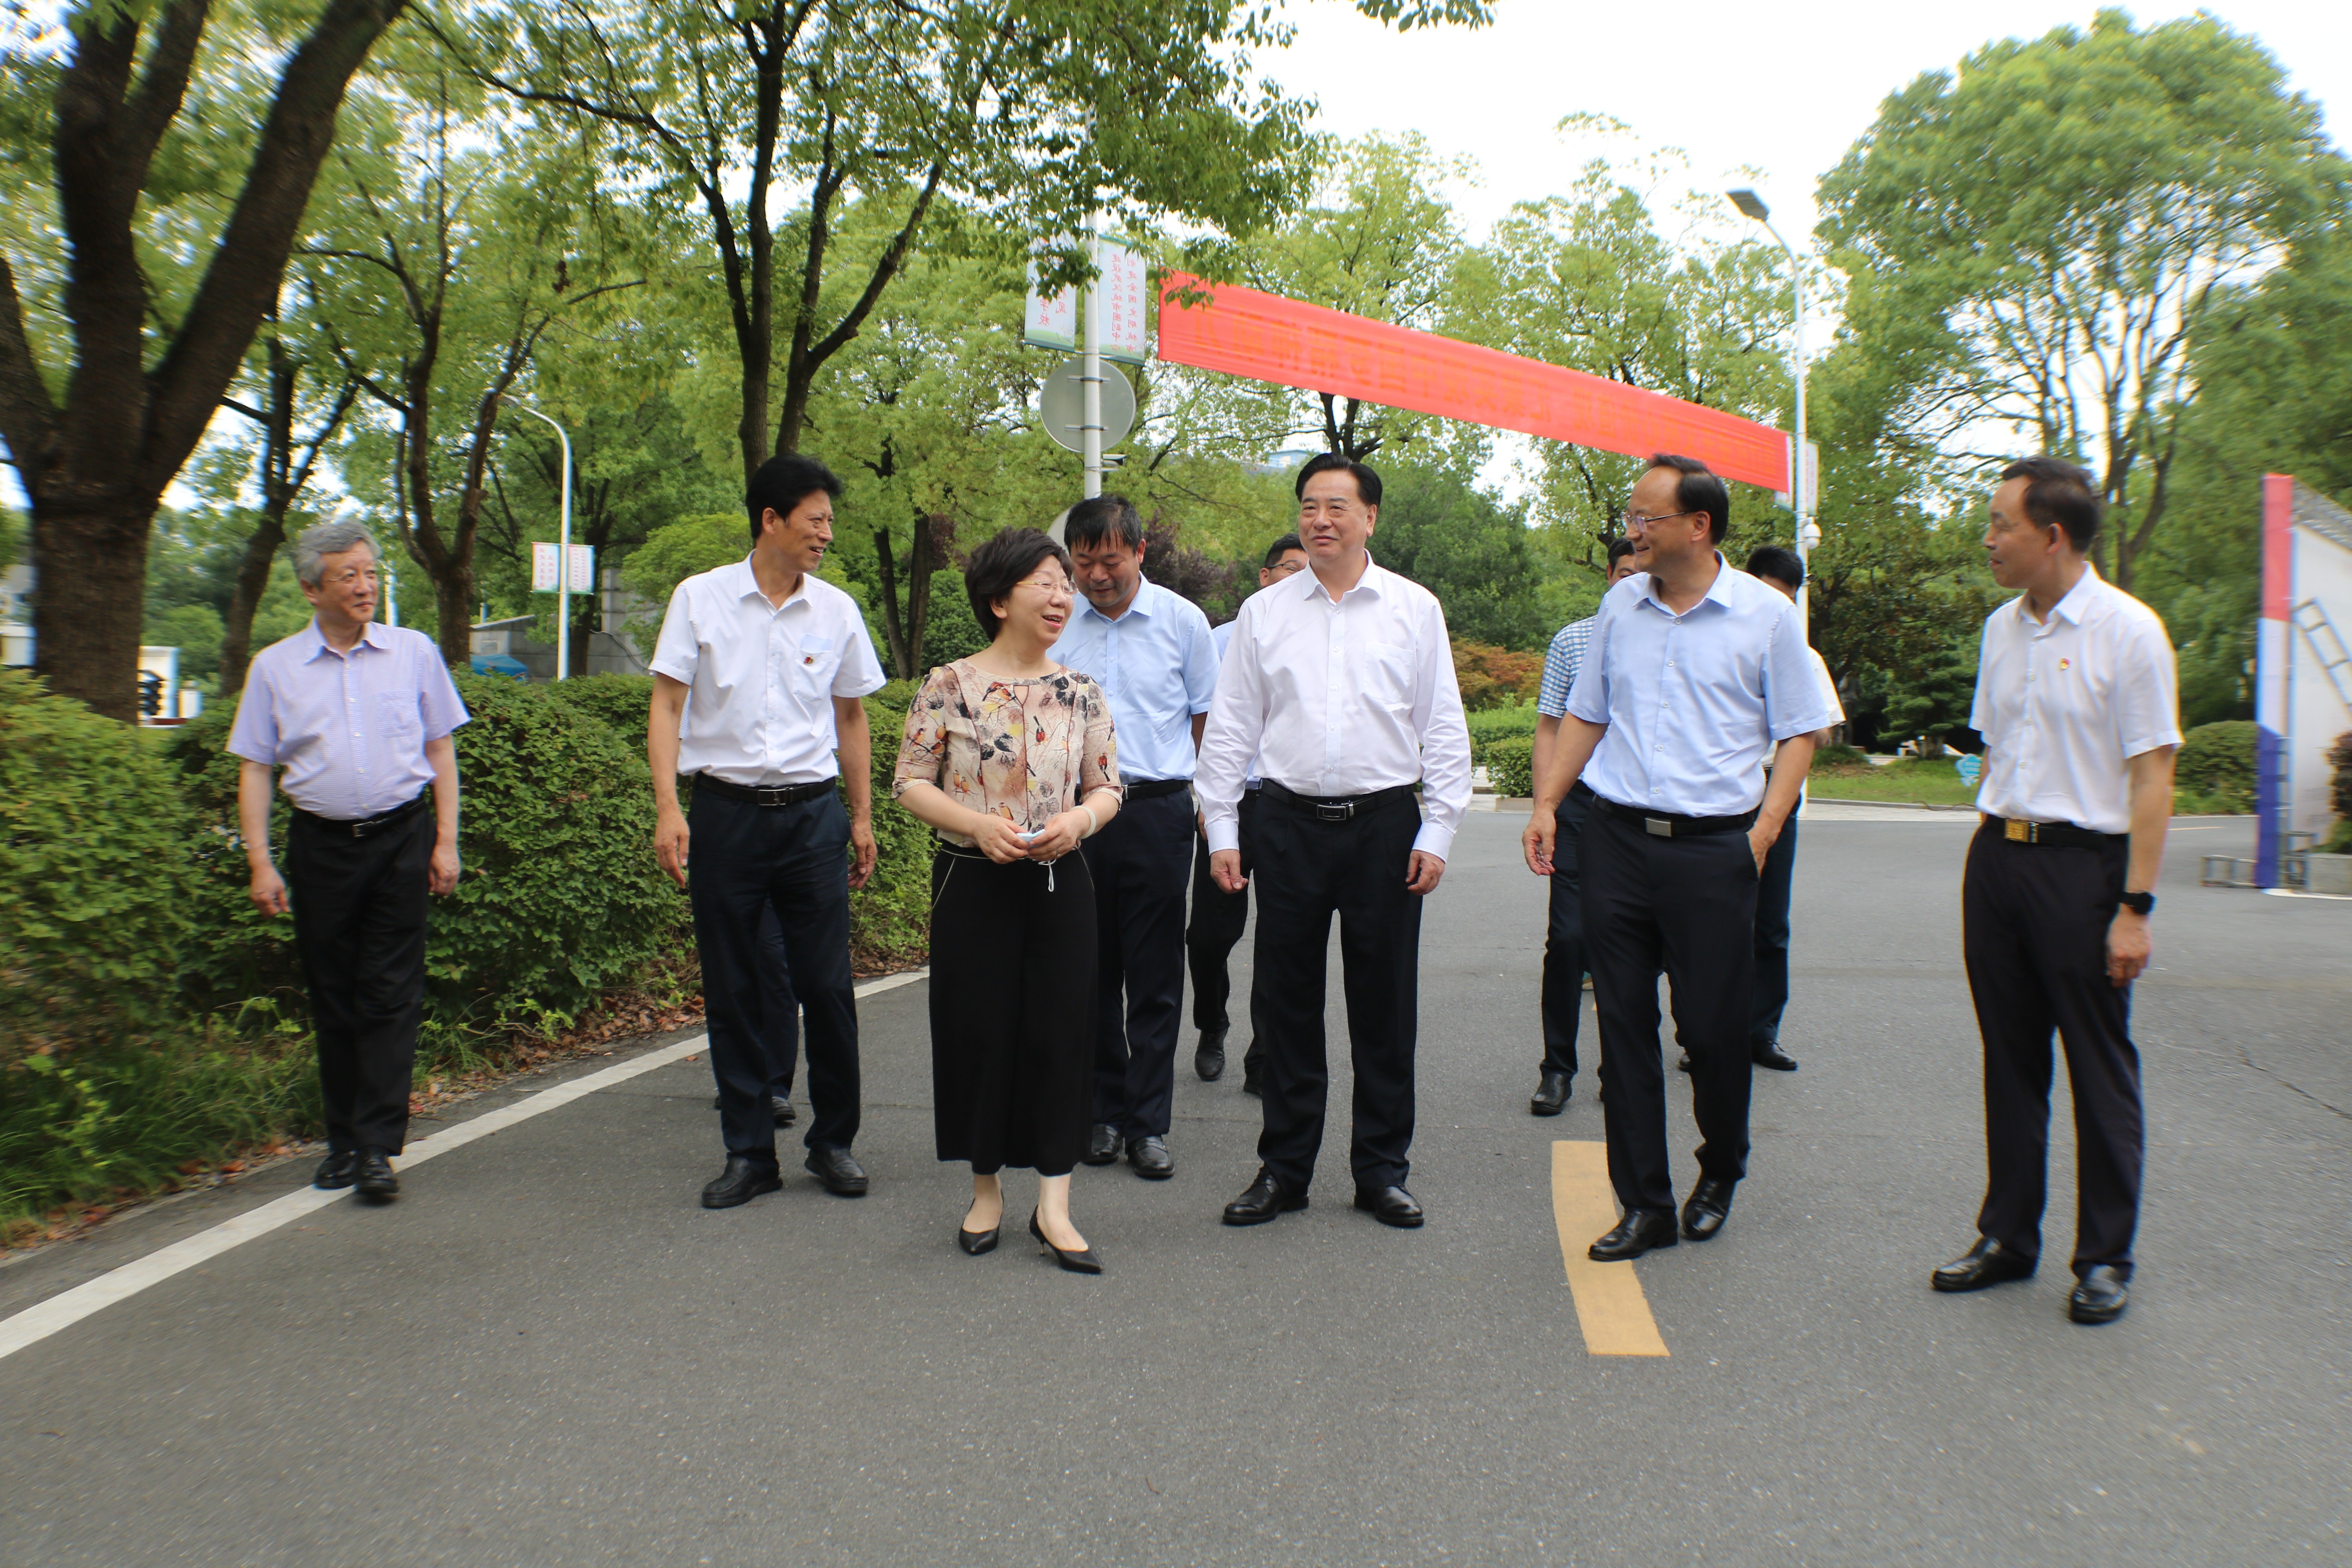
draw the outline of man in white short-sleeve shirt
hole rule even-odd
[[[2138,1055],[2128,1033],[2129,986],[2150,958],[2149,921],[2172,804],[2173,765],[2179,742],[2175,656],[2161,620],[2143,604],[2101,580],[2087,556],[2103,520],[2103,504],[2087,473],[2058,459],[2036,457],[2010,465],[1992,498],[1984,542],[1995,581],[2021,595],[1986,619],[1971,723],[1986,742],[1979,829],[1969,852],[1963,887],[1964,954],[1983,1043],[1989,1177],[1975,1247],[1933,1273],[1936,1289],[1966,1292],[2031,1275],[2037,1266],[2044,1206],[2053,1031],[2063,1043],[2075,1109],[2079,1213],[2069,1314],[2079,1323],[2112,1322],[2126,1307],[2140,1196],[2144,1131]]]
[[[702,1191],[705,1207],[730,1207],[781,1186],[764,1036],[771,1027],[761,986],[763,911],[772,910],[782,935],[790,990],[803,1009],[810,1117],[805,1167],[836,1195],[862,1195],[868,1180],[850,1152],[860,1121],[858,1042],[849,947],[849,891],[870,878],[877,850],[871,828],[870,735],[862,699],[886,683],[857,604],[844,591],[814,575],[831,540],[839,480],[821,464],[797,454],[772,458],[753,475],[747,500],[754,548],[745,560],[687,579],[672,595],[652,662],[656,683],[647,744],[658,813],[656,850],[660,865],[689,892],[727,1153],[725,1170]],[[679,776],[694,780],[690,818],[678,805]]]

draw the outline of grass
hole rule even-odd
[[[1815,768],[1808,777],[1808,795],[1815,800],[1863,800],[1963,805],[1973,804],[1977,787],[1963,781],[1951,759],[1906,759],[1888,765],[1833,765]]]

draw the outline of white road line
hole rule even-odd
[[[0,1360],[121,1300],[352,1194],[304,1187],[128,1263],[0,1321]],[[402,1171],[591,1094],[682,1059],[705,1048],[708,1035],[697,1035],[546,1089],[410,1143],[398,1163]],[[855,988],[861,1000],[928,977],[927,968],[878,978]]]

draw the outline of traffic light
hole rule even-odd
[[[163,683],[161,676],[151,670],[142,670],[139,679],[139,713],[143,718],[159,718],[163,715]]]

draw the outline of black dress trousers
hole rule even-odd
[[[1405,1184],[1414,1121],[1414,1058],[1417,1032],[1417,957],[1423,899],[1405,888],[1421,818],[1412,795],[1402,791],[1347,821],[1331,822],[1275,798],[1263,800],[1257,813],[1254,885],[1258,899],[1251,1014],[1264,1054],[1262,1162],[1284,1190],[1304,1195],[1310,1187],[1323,1135],[1328,1093],[1325,1003],[1330,919],[1338,915],[1355,1088],[1350,1164],[1359,1190]]]
[[[1754,1016],[1749,1034],[1751,1055],[1777,1045],[1780,1024],[1789,996],[1789,951],[1794,859],[1797,852],[1799,821],[1792,814],[1767,855],[1759,879],[1754,930],[1755,971]]]
[[[1544,1050],[1541,1070],[1573,1077],[1578,1069],[1577,1046],[1584,977],[1590,968],[1584,944],[1580,855],[1591,793],[1580,781],[1558,807],[1553,873],[1549,879],[1547,933],[1540,987],[1540,1008]]]
[[[1195,830],[1191,915],[1185,936],[1193,995],[1192,1022],[1202,1033],[1227,1029],[1231,1026],[1229,955],[1247,927],[1249,889],[1228,894],[1217,886],[1211,872],[1211,857],[1204,836]],[[1254,820],[1260,791],[1246,790],[1238,804],[1239,851],[1242,874],[1248,877],[1254,865]]]
[[[2124,888],[2128,846],[2121,837],[2100,848],[2012,843],[1990,822],[1971,840],[1963,889],[1964,954],[1983,1044],[1989,1182],[1979,1226],[1981,1235],[2025,1257],[2038,1257],[2047,1186],[2047,1149],[2053,1029],[2063,1044],[2074,1109],[2078,1158],[2078,1201],[2074,1271],[2109,1264],[2130,1273],[2143,1167],[2144,1125],[2138,1055],[2128,1033],[2129,988],[2113,985],[2106,975],[2106,935]]]
[[[395,1155],[404,1148],[416,1038],[423,1010],[430,860],[438,828],[429,807],[366,837],[354,837],[348,827],[297,810],[289,826],[287,874],[298,952],[310,997],[318,1050],[323,1110],[331,1149],[338,1154],[372,1147]]]
[[[1112,1127],[1126,1140],[1167,1135],[1171,1121],[1174,1059],[1181,1026],[1185,956],[1185,895],[1196,830],[1189,790],[1127,801],[1109,823],[1080,846],[1092,882],[1097,930],[1094,1120]]]
[[[1676,1205],[1668,1153],[1657,979],[1669,976],[1677,1043],[1691,1055],[1695,1117],[1704,1141],[1696,1154],[1702,1176],[1738,1182],[1746,1173],[1752,1063],[1748,1042],[1753,1004],[1753,930],[1759,872],[1745,831],[1672,838],[1647,833],[1639,816],[1595,807],[1582,834],[1583,930],[1592,973],[1601,1040],[1604,1118],[1612,1188],[1625,1210],[1671,1211]]]
[[[772,910],[782,937],[789,995],[796,997],[804,1014],[811,1113],[805,1141],[808,1148],[852,1146],[861,1116],[857,1026],[849,948],[848,820],[838,795],[832,792],[793,805],[772,806],[720,798],[715,792],[697,790],[689,811],[689,897],[702,974],[711,1065],[718,1086],[727,1152],[771,1165],[776,1162],[775,1130],[769,1102],[773,1070],[762,1041],[772,1026],[762,973],[774,965],[761,941],[762,912]]]
[[[761,1037],[769,1075],[769,1092],[775,1098],[789,1098],[796,1075],[799,1052],[799,1003],[792,985],[790,960],[780,922],[772,907],[761,914],[759,942],[764,956],[760,976],[763,1021]]]
[[[999,866],[976,849],[941,847],[933,862],[929,995],[937,1150],[940,1160],[970,1163],[975,1174],[994,1174],[1005,1167],[1034,1168],[1043,1176],[1068,1175],[1087,1148],[1096,1036],[1097,918],[1091,877],[1083,856],[1066,856],[1048,865],[1024,860]]]

